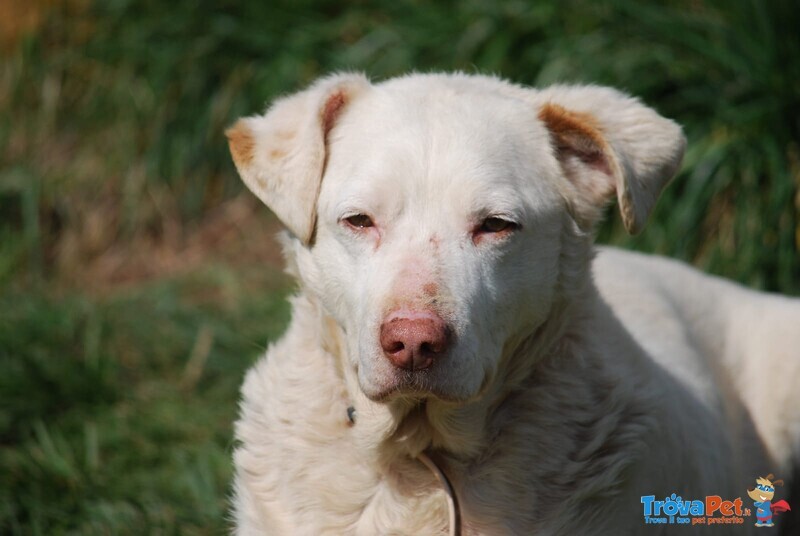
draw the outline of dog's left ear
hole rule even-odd
[[[629,233],[636,234],[642,230],[662,190],[677,171],[682,160],[686,142],[679,125],[661,116],[635,99],[609,88],[593,86],[554,86],[536,93],[538,115],[550,132],[557,158],[570,184],[568,194],[574,215],[580,225],[589,227],[597,221],[606,202],[616,193],[624,225]]]

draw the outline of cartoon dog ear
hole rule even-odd
[[[574,214],[581,226],[590,226],[599,219],[603,207],[615,191],[624,225],[629,233],[636,234],[642,230],[662,190],[677,171],[682,160],[686,142],[679,125],[661,116],[635,99],[609,88],[594,86],[553,86],[537,93],[538,115],[550,132],[556,155],[571,186],[569,194]]]
[[[272,210],[293,234],[306,244],[312,239],[316,220],[316,204],[327,156],[327,137],[340,115],[354,98],[371,85],[362,74],[341,74],[324,78],[302,92],[277,100],[264,114],[240,119],[226,131],[231,154],[237,169],[248,188]]]
[[[784,481],[783,479],[780,479],[772,481],[773,486],[784,486]]]

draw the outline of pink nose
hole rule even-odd
[[[390,314],[380,327],[380,343],[385,355],[395,367],[407,370],[418,370],[425,369],[431,366],[435,358],[441,355],[448,349],[450,342],[450,329],[438,315],[430,312],[413,312],[406,314],[398,313]]]

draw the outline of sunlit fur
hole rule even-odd
[[[231,138],[233,157],[251,189],[284,220],[291,232],[281,236],[289,271],[298,281],[289,328],[247,374],[236,432],[234,513],[239,534],[435,534],[447,531],[447,504],[435,478],[414,456],[426,449],[450,477],[460,500],[466,534],[659,534],[661,529],[643,524],[640,496],[677,492],[688,498],[741,496],[757,474],[787,473],[800,436],[800,390],[793,388],[800,376],[800,304],[795,300],[755,293],[671,261],[612,250],[594,251],[591,233],[604,205],[616,196],[628,230],[637,233],[682,158],[684,140],[679,127],[633,99],[608,88],[567,85],[535,91],[492,78],[461,75],[413,75],[374,85],[347,73],[328,78],[238,125]],[[377,337],[383,317],[398,308],[433,310],[453,327],[453,346],[426,374],[410,375],[393,367],[383,354]],[[483,218],[498,215],[514,220],[520,228],[475,240],[474,231]],[[368,215],[375,226],[355,230],[345,219],[356,214]],[[770,378],[758,373],[765,364],[782,370]],[[258,162],[285,154],[292,162]],[[347,407],[355,407],[355,425],[348,420]],[[236,148],[239,138],[255,145]]]

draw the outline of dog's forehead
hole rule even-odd
[[[404,140],[406,144],[421,143],[438,143],[439,150],[488,147],[495,151],[507,152],[502,148],[512,149],[529,137],[535,139],[535,133],[544,134],[542,125],[536,120],[537,113],[533,104],[492,90],[459,85],[452,80],[433,77],[395,80],[375,87],[353,102],[342,127],[351,136],[376,143],[382,141],[396,143]]]
[[[323,184],[323,193],[344,197],[352,193],[366,196],[365,191],[390,185],[401,193],[428,199],[438,194],[454,201],[454,195],[467,202],[480,198],[509,196],[519,190],[521,183],[537,173],[538,167],[552,164],[549,134],[538,120],[534,104],[488,89],[465,87],[451,81],[433,79],[405,80],[375,87],[355,101],[331,134],[328,173]],[[428,189],[424,195],[420,188]]]

